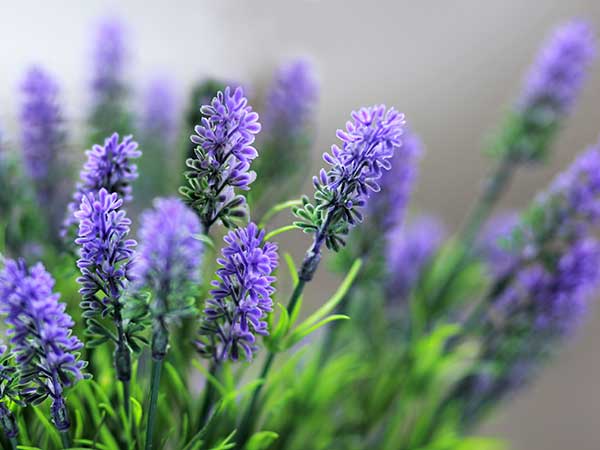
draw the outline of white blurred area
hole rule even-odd
[[[518,91],[522,76],[541,42],[552,26],[575,16],[589,20],[600,33],[600,0],[493,0],[425,1],[291,0],[245,1],[241,0],[156,2],[134,1],[56,1],[48,2],[3,2],[0,6],[0,121],[9,140],[18,140],[16,121],[19,98],[17,88],[21,76],[30,63],[40,63],[61,81],[69,121],[73,126],[84,120],[90,69],[90,42],[96,19],[109,14],[120,16],[129,25],[131,48],[130,76],[139,88],[153,75],[169,73],[179,84],[182,97],[193,81],[209,74],[241,81],[265,80],[278,61],[297,55],[310,55],[317,64],[323,86],[319,119],[318,151],[328,149],[351,110],[365,104],[385,102],[405,112],[413,130],[420,134],[429,149],[423,161],[414,207],[441,213],[451,226],[457,227],[477,195],[489,161],[480,153],[485,136],[492,130]],[[509,403],[481,432],[509,439],[515,450],[598,450],[600,446],[600,352],[596,351],[600,333],[600,308],[596,308],[584,331],[532,387]],[[596,62],[576,111],[562,134],[548,166],[520,170],[503,206],[520,208],[583,148],[597,141],[600,130],[600,61]]]

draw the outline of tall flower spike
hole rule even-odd
[[[127,382],[131,375],[130,351],[127,332],[122,314],[124,293],[131,275],[130,271],[136,242],[128,238],[131,222],[121,208],[123,203],[116,193],[109,193],[105,188],[96,193],[89,193],[83,196],[79,210],[75,215],[79,222],[79,236],[75,241],[80,247],[80,257],[77,263],[82,275],[77,280],[81,286],[80,291],[82,298],[81,305],[86,322],[88,334],[92,336],[95,346],[112,339],[116,347],[115,354],[115,367],[119,381]],[[103,333],[98,329],[104,327],[97,319],[108,317],[112,320],[116,332],[106,329]]]
[[[418,136],[412,132],[407,127],[401,139],[402,145],[394,150],[394,155],[390,159],[391,169],[383,173],[380,181],[381,191],[368,200],[368,214],[379,230],[388,230],[393,227],[401,226],[406,208],[417,176],[417,161],[423,152],[423,145]]]
[[[212,297],[206,301],[205,312],[206,317],[201,327],[201,337],[198,343],[200,353],[215,360],[231,359],[238,360],[242,354],[247,360],[251,360],[256,350],[256,334],[268,335],[266,316],[272,309],[272,295],[276,289],[272,286],[276,278],[271,275],[278,265],[277,244],[264,241],[265,232],[259,230],[253,222],[245,228],[240,228],[230,231],[224,238],[226,245],[222,250],[222,258],[218,259],[220,267],[217,271],[218,280],[211,282],[214,288],[210,293]]]
[[[596,50],[595,37],[590,27],[584,22],[572,21],[556,28],[542,48],[525,81],[523,91],[494,151],[514,161],[537,161],[543,159],[563,119],[571,110],[577,98],[591,62],[595,56]]]
[[[223,92],[219,92],[210,105],[203,106],[201,110],[205,116],[195,130],[196,134],[191,136],[191,141],[196,144],[195,157],[185,162],[190,170],[186,174],[188,185],[179,189],[185,200],[198,214],[204,228],[208,228],[218,220],[222,221],[225,226],[233,226],[232,219],[245,215],[245,197],[235,193],[233,189],[249,190],[249,185],[255,180],[255,173],[249,170],[251,162],[259,155],[252,145],[256,135],[261,129],[257,113],[253,112],[240,86],[233,92],[229,87]]]
[[[79,351],[83,345],[71,332],[74,323],[70,316],[65,313],[65,303],[59,303],[59,294],[53,294],[54,280],[40,263],[28,269],[23,261],[7,260],[5,268],[0,274],[0,312],[5,315],[11,344],[21,376],[21,383],[32,383],[33,387],[26,391],[28,400],[34,403],[41,401],[48,397],[52,399],[51,415],[57,430],[64,431],[70,428],[70,422],[64,396],[64,388],[71,386],[77,381],[84,378],[83,370],[87,363],[79,359]]]
[[[445,226],[438,218],[429,216],[421,216],[407,224],[402,224],[390,229],[385,236],[385,257],[388,270],[386,288],[388,298],[405,300],[419,278],[420,273],[430,261],[441,244],[446,234]]]
[[[137,167],[133,160],[140,157],[142,152],[138,150],[138,144],[129,136],[124,137],[119,143],[119,135],[115,133],[104,141],[104,145],[94,145],[91,150],[86,150],[87,160],[80,174],[80,180],[77,184],[73,199],[68,208],[68,214],[64,224],[63,235],[67,232],[70,226],[78,222],[74,216],[78,210],[82,200],[87,194],[97,192],[102,189],[106,189],[110,193],[115,193],[126,202],[132,201],[131,184],[138,176]]]
[[[352,227],[363,220],[361,210],[372,192],[379,192],[381,188],[379,183],[383,173],[391,168],[391,159],[402,143],[401,139],[405,123],[404,115],[391,108],[387,111],[384,105],[361,109],[352,113],[352,121],[347,122],[346,130],[338,130],[337,135],[342,142],[342,147],[333,144],[331,154],[324,152],[323,159],[332,167],[327,171],[321,169],[319,176],[312,179],[316,191],[313,205],[306,196],[303,200],[303,207],[294,209],[294,213],[300,220],[294,223],[306,232],[315,234],[313,244],[306,255],[300,275],[301,280],[310,281],[320,261],[321,248],[324,242],[330,249],[337,250],[345,244],[344,237]]]
[[[64,155],[66,142],[62,116],[58,102],[59,88],[54,79],[40,67],[32,67],[27,72],[21,85],[23,100],[20,116],[22,131],[21,137],[23,154],[26,171],[34,185],[38,202],[47,216],[47,224],[51,228],[53,236],[57,236],[61,218],[57,217],[57,213],[64,205],[61,195],[63,193],[61,180],[63,180],[62,160]]]
[[[109,17],[104,19],[98,24],[94,38],[92,52],[92,77],[91,81],[92,99],[92,108],[89,123],[92,130],[90,138],[91,143],[98,142],[111,133],[127,134],[132,132],[132,117],[126,106],[127,95],[129,90],[125,78],[125,71],[127,59],[126,36],[126,28],[121,21],[113,17]]]
[[[164,358],[167,350],[168,336],[167,323],[191,314],[194,309],[190,294],[192,287],[200,281],[200,268],[202,260],[203,248],[202,242],[193,236],[201,233],[200,223],[196,215],[179,200],[174,198],[155,199],[153,209],[145,212],[142,216],[139,253],[134,266],[134,273],[138,283],[151,289],[153,293],[150,310],[154,324],[153,343],[153,355],[155,359]]]

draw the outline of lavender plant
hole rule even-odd
[[[141,207],[140,195],[133,201],[132,184],[139,176],[134,160],[142,156],[131,136],[119,139],[127,118],[123,25],[110,20],[100,29],[93,83],[95,103],[90,125],[107,140],[89,150],[69,208],[66,229],[77,223],[76,256],[48,240],[38,242],[44,262],[56,279],[40,264],[28,266],[23,259],[0,258],[0,314],[5,315],[7,346],[0,345],[0,444],[2,448],[59,449],[303,450],[307,449],[496,450],[499,442],[472,434],[487,413],[528,384],[585,319],[587,307],[600,282],[600,244],[596,235],[600,216],[600,147],[588,149],[516,218],[487,220],[516,168],[545,160],[554,136],[574,106],[594,51],[594,39],[588,26],[574,21],[558,29],[542,50],[508,119],[493,146],[499,160],[464,228],[448,240],[443,223],[434,216],[410,213],[409,204],[424,146],[397,110],[380,105],[358,109],[337,136],[341,141],[322,156],[327,166],[313,178],[314,195],[297,200],[284,198],[290,168],[304,165],[314,128],[318,88],[311,65],[300,60],[281,67],[265,103],[264,132],[242,89],[208,83],[195,92],[194,109],[184,120],[195,124],[181,197],[157,198],[135,229],[124,208]],[[55,84],[38,72],[31,72],[24,111],[24,167],[52,185],[53,167],[63,156],[64,129],[56,103]],[[24,208],[28,187],[18,173],[21,165],[2,151],[0,162],[2,229],[10,239],[0,239],[0,252],[23,257],[33,239],[12,240],[12,231],[31,228],[13,220],[14,211]],[[164,83],[153,84],[140,120],[142,142],[149,155],[168,155],[177,123]],[[330,250],[330,268],[346,275],[329,298],[321,298],[325,289],[305,289],[323,265],[325,247]],[[280,239],[284,232],[309,239],[309,247],[298,267]],[[155,174],[141,166],[142,189],[149,195],[157,179],[171,177],[167,163]],[[291,209],[293,223],[274,229],[270,219]],[[279,203],[272,206],[265,192],[271,190]],[[208,93],[202,108],[197,98]],[[86,345],[74,337],[81,332]]]

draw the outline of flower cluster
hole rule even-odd
[[[549,119],[554,119],[568,112],[574,103],[582,85],[588,67],[595,54],[595,42],[594,35],[590,27],[584,22],[574,21],[557,28],[543,47],[528,75],[522,96],[519,101],[519,107],[525,111],[542,108],[544,113],[550,115]]]
[[[65,313],[65,303],[59,303],[59,294],[53,293],[54,280],[40,263],[28,269],[23,261],[7,260],[5,268],[0,274],[0,313],[5,314],[11,344],[21,375],[21,382],[34,384],[27,392],[28,400],[35,403],[48,397],[52,398],[52,417],[56,427],[61,431],[69,428],[70,423],[64,400],[64,388],[70,386],[84,377],[83,370],[87,363],[79,359],[78,350],[82,349],[82,342],[70,333],[74,323],[70,316]]]
[[[217,271],[218,280],[212,282],[214,289],[210,292],[212,297],[206,301],[205,313],[206,319],[202,326],[201,338],[197,345],[201,354],[219,360],[229,358],[237,361],[242,354],[250,361],[256,351],[255,340],[255,334],[268,335],[266,316],[273,309],[271,296],[275,290],[272,284],[276,279],[271,275],[278,265],[277,244],[263,241],[265,234],[252,222],[246,227],[230,231],[224,238],[226,245],[218,262],[221,267]]]
[[[200,266],[202,261],[203,243],[194,236],[202,232],[198,217],[177,198],[155,199],[154,209],[143,213],[140,233],[140,246],[138,256],[134,265],[134,275],[138,283],[151,289],[154,295],[150,304],[150,311],[154,324],[154,333],[153,356],[163,358],[166,350],[168,331],[166,327],[167,320],[180,318],[190,314],[193,310],[193,299],[189,296],[192,285],[200,281]],[[165,339],[157,339],[160,335]]]
[[[116,193],[110,193],[104,188],[96,193],[89,193],[83,196],[79,210],[75,215],[79,222],[79,233],[75,243],[80,246],[80,257],[76,264],[82,273],[77,281],[81,285],[80,292],[82,299],[81,305],[87,322],[88,332],[98,344],[107,341],[113,335],[107,332],[103,334],[96,319],[108,316],[113,319],[117,332],[115,343],[118,347],[115,356],[117,372],[120,380],[128,380],[130,375],[129,357],[122,315],[122,297],[127,285],[127,281],[131,278],[130,271],[136,242],[128,238],[131,222],[121,208],[123,201]]]
[[[304,131],[311,119],[319,94],[319,84],[313,66],[308,60],[298,59],[289,62],[279,68],[272,86],[270,88],[265,109],[264,120],[264,128],[267,133],[278,134],[286,134],[290,136],[294,136]],[[283,148],[279,150],[283,153],[287,150]]]
[[[47,216],[47,224],[52,230],[52,235],[57,234],[61,218],[57,213],[64,205],[61,197],[62,179],[61,156],[64,152],[66,142],[62,116],[57,99],[59,91],[58,85],[52,77],[39,67],[32,67],[26,74],[21,86],[24,99],[21,109],[22,141],[23,158],[27,172],[34,184],[38,201]]]
[[[347,122],[345,130],[337,130],[337,136],[343,142],[342,147],[333,144],[331,154],[323,153],[323,160],[332,167],[327,171],[321,168],[320,174],[312,179],[316,192],[314,197],[315,205],[308,198],[304,196],[302,207],[294,209],[294,214],[299,220],[294,224],[306,232],[315,234],[313,244],[307,253],[300,275],[301,279],[310,281],[320,261],[320,254],[323,243],[329,248],[336,250],[345,245],[344,237],[351,227],[362,221],[363,217],[360,209],[365,205],[370,193],[380,191],[380,180],[384,171],[391,169],[391,160],[395,151],[401,147],[404,127],[404,115],[391,108],[387,111],[384,105],[361,109],[352,113],[352,121]]]
[[[371,219],[375,221],[378,229],[385,230],[401,225],[417,174],[417,160],[423,152],[423,145],[418,136],[406,128],[401,140],[401,146],[395,149],[393,156],[390,160],[391,169],[383,173],[380,182],[381,190],[377,195],[370,198],[368,202],[368,212]]]
[[[77,185],[72,201],[68,207],[68,215],[65,221],[63,235],[70,226],[77,222],[75,215],[84,197],[89,193],[95,193],[104,188],[110,193],[116,193],[125,202],[129,202],[131,198],[131,184],[138,176],[137,166],[132,160],[140,157],[142,152],[138,150],[138,144],[129,135],[119,141],[119,134],[115,133],[104,141],[104,145],[94,145],[91,150],[86,150],[87,160],[80,174],[80,180]]]
[[[95,94],[99,99],[116,96],[122,93],[123,85],[123,77],[126,58],[125,41],[125,30],[123,24],[118,20],[114,18],[108,18],[100,22],[96,31],[95,44],[93,50],[94,76],[92,80],[92,87]]]
[[[518,260],[516,256],[511,250],[509,243],[512,234],[519,224],[519,216],[517,213],[505,212],[492,217],[490,221],[484,227],[481,237],[476,244],[477,252],[484,260],[490,273],[495,277],[499,278],[509,273],[513,266]]]
[[[202,106],[201,111],[205,116],[200,124],[195,127],[195,135],[191,135],[191,141],[198,146],[195,151],[195,158],[189,159],[186,163],[190,170],[186,174],[188,185],[179,189],[186,201],[198,214],[204,227],[208,228],[219,219],[228,227],[232,224],[231,219],[245,214],[245,197],[235,194],[234,189],[248,190],[255,177],[255,173],[249,170],[251,162],[259,155],[252,145],[256,135],[261,129],[257,113],[252,111],[241,87],[232,91],[229,87],[219,92],[209,105]]]
[[[405,299],[417,281],[420,274],[439,248],[446,234],[444,224],[438,219],[431,216],[420,216],[406,225],[402,224],[389,230],[385,236],[385,254],[388,272],[386,290],[390,299]]]
[[[162,150],[166,150],[167,145],[173,141],[177,130],[176,125],[176,109],[177,105],[172,83],[167,78],[156,78],[149,83],[144,95],[144,111],[141,126],[145,134],[153,139],[158,139],[164,147]]]

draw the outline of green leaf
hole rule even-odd
[[[133,397],[130,397],[131,404],[133,417],[136,427],[139,427],[141,423],[143,414],[143,410],[142,406],[139,402],[138,400]]]
[[[304,338],[323,326],[331,322],[339,320],[348,320],[351,318],[349,316],[340,314],[335,314],[327,317],[309,327],[299,327],[290,335],[286,341],[286,348],[290,348],[299,342]]]
[[[216,247],[215,246],[214,242],[210,236],[202,234],[196,234],[192,235],[193,238],[202,242],[214,251]]]
[[[268,448],[279,436],[277,433],[270,431],[261,431],[254,434],[249,440],[245,448],[247,450],[267,450]]]

